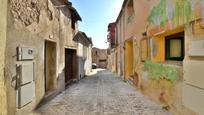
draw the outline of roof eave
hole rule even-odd
[[[72,17],[76,20],[79,21],[77,20],[82,21],[82,19],[78,12],[77,11],[73,6],[69,5],[69,8],[71,12]]]
[[[117,24],[122,14],[124,8],[128,0],[124,0],[124,1],[119,14],[116,20],[116,22]]]

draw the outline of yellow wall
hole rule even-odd
[[[157,38],[153,38],[155,45],[155,49],[153,50],[156,50],[157,54],[157,56],[156,54],[154,58],[153,56],[153,61],[156,62],[161,62],[165,61],[165,38],[163,37],[157,37],[159,38],[155,37]]]
[[[130,41],[126,41],[125,44],[125,80],[129,80],[128,79],[130,76],[131,75],[133,74],[133,44],[132,40],[128,40]]]
[[[148,52],[147,39],[142,39],[140,43],[141,44],[140,48],[141,46],[141,60],[143,61],[147,60],[148,56]]]
[[[1,54],[0,59],[0,115],[6,115],[7,113],[7,103],[6,99],[7,101],[6,91],[4,72],[4,68],[5,52],[6,36],[6,32],[7,28],[6,30],[7,22],[7,0],[0,0],[0,18],[1,16],[0,21],[0,50]]]

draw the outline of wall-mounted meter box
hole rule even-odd
[[[203,58],[204,54],[204,40],[195,40],[197,41],[193,41],[190,43],[188,49],[189,47],[188,54],[188,55],[193,57],[194,56],[198,56],[198,57],[202,56]]]
[[[17,92],[16,99],[17,99],[16,102],[18,108],[21,108],[28,104],[28,103],[32,102],[35,96],[35,89],[34,72],[34,63],[27,63],[25,64],[21,64],[16,66],[19,67],[19,82],[17,82],[19,87],[18,88],[16,94]]]
[[[33,60],[34,58],[34,49],[30,47],[18,47],[17,53],[18,55],[18,59],[19,61],[28,60]]]
[[[17,98],[16,102],[17,108],[21,109],[22,108],[28,104],[32,102],[35,97],[35,82],[32,82],[26,85],[21,86],[17,92],[16,91],[17,95],[16,100]]]
[[[24,64],[20,65],[20,75],[19,73],[20,77],[20,85],[23,85],[28,83],[34,81],[34,68],[33,63],[29,64]]]

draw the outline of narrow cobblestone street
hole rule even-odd
[[[121,79],[110,72],[106,70],[97,70],[96,74],[86,78],[75,84],[71,86],[65,91],[49,102],[37,110],[36,109],[35,114],[50,115],[170,115],[170,113],[163,110],[160,106],[153,102],[135,89],[135,88],[126,83],[124,83]]]

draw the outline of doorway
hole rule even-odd
[[[45,62],[45,71],[44,69],[45,77],[45,93],[47,94],[55,89],[56,81],[56,43],[48,41],[45,41],[45,58],[44,56]]]
[[[133,75],[133,43],[132,39],[125,42],[125,80],[128,80],[131,75]]]
[[[66,86],[70,84],[74,79],[77,79],[77,54],[76,50],[72,49],[65,49],[65,84]]]

